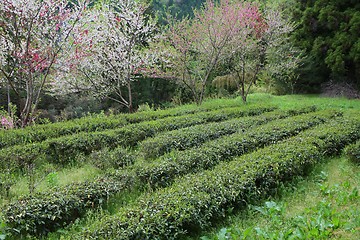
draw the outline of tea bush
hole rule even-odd
[[[220,121],[236,117],[261,114],[262,112],[271,111],[275,107],[267,106],[256,106],[252,107],[245,106],[243,107],[233,107],[191,115],[186,115],[161,119],[157,120],[147,121],[122,127],[122,128],[104,131],[92,132],[83,132],[69,136],[65,136],[51,139],[41,142],[9,147],[0,150],[0,165],[3,170],[13,169],[15,168],[19,170],[23,169],[23,158],[30,162],[40,158],[46,157],[48,161],[60,164],[65,164],[73,160],[78,154],[89,154],[103,148],[114,148],[117,146],[134,146],[140,141],[148,137],[154,136],[157,132],[172,130],[193,125],[214,121]]]
[[[360,141],[357,141],[357,142],[350,145],[346,147],[344,151],[346,155],[349,159],[355,163],[360,164]]]
[[[38,193],[32,196],[22,198],[11,204],[5,209],[4,214],[8,226],[16,236],[29,234],[36,235],[43,235],[50,231],[53,231],[76,219],[85,213],[85,210],[106,203],[108,197],[126,187],[126,182],[115,181],[105,178],[99,178],[91,182],[86,182],[69,185],[63,188],[56,188],[51,191],[43,193]]]
[[[119,146],[134,146],[146,138],[151,137],[160,132],[164,131],[168,131],[194,125],[215,121],[222,121],[230,118],[244,116],[261,114],[262,112],[274,110],[274,107],[261,107],[241,108],[229,108],[202,113],[195,115],[187,115],[175,117],[170,117],[162,119],[142,122],[137,124],[132,124],[119,129],[108,131],[89,133],[83,133],[71,136],[48,140],[49,147],[47,150],[47,154],[55,161],[66,161],[69,159],[73,158],[80,153],[89,154],[94,151],[99,150],[105,147],[112,148]]]
[[[207,141],[221,137],[221,136],[231,134],[242,130],[243,131],[251,127],[265,123],[272,120],[284,118],[290,115],[296,115],[313,111],[315,111],[315,107],[308,107],[286,111],[278,111],[266,113],[256,117],[248,117],[228,120],[228,121],[203,124],[159,134],[140,143],[140,150],[145,158],[152,158],[157,157],[174,149],[179,150],[184,150],[201,144]]]
[[[122,114],[107,116],[103,114],[89,116],[69,121],[49,124],[31,126],[24,129],[2,130],[0,128],[0,149],[14,145],[26,144],[43,141],[47,139],[84,132],[103,131],[107,129],[112,129],[124,126],[129,124],[165,118],[171,116],[178,116],[203,112],[219,109],[224,107],[224,105],[209,105],[198,107],[191,106],[185,107],[154,111],[143,112],[139,112],[132,114]],[[225,107],[236,107],[238,104],[234,101],[232,104],[228,103]]]
[[[345,119],[335,120],[306,131],[281,143],[273,145],[243,156],[227,163],[222,163],[213,169],[194,174],[187,175],[179,179],[171,186],[157,191],[151,194],[146,194],[138,200],[137,204],[123,208],[117,215],[101,220],[82,233],[82,238],[94,239],[177,239],[192,228],[204,228],[210,225],[212,219],[223,217],[229,207],[244,204],[258,195],[268,192],[270,188],[276,187],[278,183],[304,173],[313,165],[321,160],[324,155],[333,154],[341,151],[344,146],[360,138],[360,121],[353,116]]]
[[[153,161],[146,163],[140,162],[138,167],[135,166],[136,175],[141,179],[141,182],[147,182],[150,186],[157,187],[158,185],[163,186],[170,184],[175,177],[184,174],[210,168],[222,161],[226,161],[269,144],[274,144],[281,140],[295,135],[304,130],[319,124],[321,124],[338,115],[335,111],[324,110],[322,111],[293,117],[270,122],[252,129],[246,132],[241,131],[232,135],[223,137],[207,143],[198,148],[191,149],[180,152],[176,151]]]
[[[189,151],[180,152],[176,159],[171,159],[163,158],[154,164],[147,164],[141,163],[130,169],[119,171],[114,174],[108,174],[108,179],[111,179],[119,184],[130,187],[134,184],[156,186],[160,185],[162,186],[169,185],[177,177],[191,172],[195,172],[213,167],[221,161],[229,160],[234,157],[256,149],[261,146],[273,143],[287,137],[294,135],[303,130],[315,125],[320,124],[337,115],[335,111],[321,111],[301,116],[297,116],[287,119],[280,120],[254,129],[245,134],[240,133],[230,137],[215,141],[202,148],[196,149]],[[32,204],[26,204],[20,205],[23,210],[28,209],[37,209],[48,201],[46,193],[43,198],[35,196],[33,200],[29,196],[28,201]],[[77,205],[64,205],[56,209],[59,211],[75,211],[72,207],[77,207]],[[113,154],[119,153],[120,157],[130,158],[125,150],[121,148]],[[83,190],[79,187],[78,192],[74,190],[72,193],[76,196],[81,195]],[[33,218],[28,217],[25,221],[35,222]],[[7,217],[18,212],[8,212]],[[50,211],[46,207],[43,214]],[[113,193],[120,191],[123,189],[116,189]],[[31,214],[37,219],[37,215]],[[54,223],[58,220],[54,218]],[[280,129],[282,131],[273,131]],[[65,224],[65,220],[61,223]],[[74,219],[67,219],[69,221]],[[92,194],[89,190],[89,194]],[[22,218],[18,216],[18,219]]]

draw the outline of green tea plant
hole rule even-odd
[[[295,176],[303,174],[312,166],[321,160],[324,155],[332,155],[337,153],[347,144],[352,142],[360,137],[360,123],[356,114],[345,119],[335,120],[302,133],[281,143],[270,146],[239,158],[227,163],[223,163],[210,170],[195,174],[190,174],[178,179],[172,186],[157,191],[151,194],[146,194],[140,198],[137,204],[123,208],[114,216],[107,218],[95,223],[82,233],[82,237],[91,239],[108,238],[137,238],[148,239],[157,238],[176,239],[185,234],[189,229],[208,227],[212,219],[224,216],[227,208],[235,204],[244,204],[258,195],[267,194],[269,190],[276,187],[280,182],[288,180]]]

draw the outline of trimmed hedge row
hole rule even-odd
[[[348,146],[344,149],[345,154],[349,159],[355,163],[356,163],[360,164],[360,141],[356,141],[358,142],[352,144]]]
[[[8,147],[15,145],[26,144],[43,141],[47,139],[83,132],[103,131],[107,129],[112,129],[124,126],[128,124],[136,123],[158,119],[160,119],[171,116],[178,116],[203,112],[219,109],[225,106],[220,105],[213,105],[215,106],[201,107],[192,107],[181,109],[175,108],[164,110],[141,112],[130,114],[120,114],[108,116],[104,115],[96,115],[68,121],[49,124],[31,126],[24,129],[4,130],[0,130],[0,148]],[[235,102],[234,103],[226,106],[227,107],[236,107]]]
[[[155,135],[160,132],[173,130],[195,125],[226,120],[232,118],[237,117],[258,115],[264,112],[275,110],[273,107],[263,106],[257,106],[259,107],[241,108],[229,108],[196,114],[197,115],[189,115],[174,117],[170,117],[163,119],[143,122],[136,124],[132,124],[116,130],[91,133],[84,133],[72,136],[54,139],[48,141],[49,145],[48,153],[53,159],[66,158],[71,158],[80,153],[88,154],[95,150],[98,150],[107,147],[112,148],[116,146],[128,146],[132,147],[138,144],[138,142]]]
[[[136,205],[123,208],[117,215],[103,219],[101,222],[97,222],[76,238],[97,239],[177,239],[187,232],[197,228],[206,228],[213,219],[225,216],[227,208],[241,205],[277,186],[278,183],[305,172],[325,155],[339,152],[347,144],[360,138],[360,121],[354,117],[333,121],[304,132],[281,143],[264,148],[227,163],[222,163],[213,169],[194,174],[190,174],[177,180],[173,185],[150,194],[146,194],[138,200]],[[72,239],[77,237],[72,235]]]
[[[92,132],[93,131],[100,131],[106,129],[111,129],[123,126],[129,123],[123,116],[114,115],[116,116],[102,117],[88,117],[70,121],[66,122],[62,122],[42,125],[37,125],[29,127],[23,129],[5,130],[0,130],[0,148],[3,148],[15,145],[27,144],[39,142],[43,141],[47,139],[53,138],[65,135],[75,134],[84,131]]]
[[[127,183],[125,181],[121,182],[105,178],[100,178],[91,182],[86,182],[69,185],[63,188],[55,189],[51,192],[43,193],[38,193],[32,196],[22,198],[11,204],[5,209],[4,214],[7,223],[14,235],[43,235],[49,232],[65,226],[65,225],[81,216],[90,208],[94,208],[107,202],[109,196],[126,188]]]
[[[148,137],[154,136],[157,132],[173,130],[197,124],[201,124],[213,121],[221,121],[235,117],[257,115],[267,111],[272,111],[275,107],[265,106],[235,108],[234,107],[196,114],[197,115],[187,115],[142,122],[140,123],[128,125],[119,129],[88,133],[81,133],[70,136],[65,136],[58,138],[50,139],[43,142],[5,148],[0,150],[0,166],[2,169],[23,168],[22,159],[35,160],[32,158],[42,158],[47,157],[49,161],[63,164],[73,159],[79,154],[88,154],[106,147],[111,148],[118,146],[134,146],[140,141]],[[27,153],[30,152],[31,156]]]
[[[244,148],[245,145],[239,146],[240,142],[236,145],[228,152],[225,148],[230,147],[234,143],[234,139],[247,139],[242,134],[234,135],[232,138],[233,141],[228,141],[222,150],[218,144],[225,140],[215,142],[208,145],[200,151],[184,151],[187,155],[181,159],[180,152],[177,161],[179,167],[175,173],[172,168],[164,169],[155,168],[150,164],[146,164],[134,165],[132,169],[124,170],[118,172],[114,174],[109,174],[107,179],[116,179],[119,184],[131,187],[135,184],[141,185],[145,185],[148,181],[152,180],[151,184],[158,184],[160,178],[146,177],[145,176],[153,174],[156,176],[163,175],[167,176],[166,180],[168,185],[177,175],[183,175],[188,172],[201,170],[201,168],[208,168],[222,161],[254,149],[259,146],[270,140],[274,142],[276,138],[280,139],[292,135],[296,132],[314,125],[319,124],[336,115],[334,111],[323,111],[306,115],[294,117],[269,124],[261,128],[254,129],[252,134],[247,135],[249,139],[257,134],[257,141],[248,141],[247,144],[253,145]],[[37,196],[38,199],[31,201],[31,198],[28,198],[29,205],[22,205],[15,210],[8,208],[7,216],[11,216],[15,217],[19,211],[26,209],[38,208],[36,204],[41,205],[45,205],[48,200],[46,197],[42,200]],[[119,148],[113,153],[117,156],[110,156],[120,159],[121,165],[123,161],[127,162],[132,158],[128,156],[128,153],[125,149]],[[30,221],[30,225],[37,221],[44,213],[38,212],[32,213],[33,219],[29,217],[24,221]],[[52,213],[52,209],[46,208],[42,211],[48,213],[48,216],[53,216],[58,213]],[[285,128],[278,134],[273,131],[275,126]],[[76,211],[71,208],[77,206],[75,205],[64,205],[63,207],[71,211]],[[199,165],[194,168],[194,163],[189,162],[194,156]],[[165,158],[163,166],[167,166],[169,159]],[[207,164],[201,163],[201,157],[207,160]],[[211,162],[208,160],[217,155],[219,157]],[[112,154],[105,151],[104,157],[108,157]],[[8,221],[13,226],[19,227],[13,221]],[[53,221],[61,220],[64,225],[63,218],[58,218]],[[106,159],[104,165],[109,166]],[[200,152],[200,155],[193,155],[197,152]],[[82,193],[73,193],[76,196]],[[268,135],[266,131],[272,131]],[[16,222],[20,222],[20,216]],[[48,194],[52,197],[52,192]],[[46,221],[51,224],[50,220]],[[79,191],[83,191],[80,187]],[[74,219],[66,219],[70,221]],[[42,195],[47,197],[47,194]],[[259,134],[255,132],[260,131]],[[236,147],[240,149],[235,150]],[[41,227],[48,227],[43,225]]]
[[[139,151],[143,154],[144,158],[152,158],[157,157],[174,149],[177,150],[184,150],[194,146],[198,146],[207,141],[218,138],[224,135],[228,135],[237,132],[244,131],[250,127],[263,124],[272,120],[285,118],[291,115],[296,115],[311,112],[317,109],[314,107],[307,107],[298,109],[286,111],[282,111],[280,110],[266,113],[256,117],[246,117],[238,119],[233,119],[222,122],[209,123],[207,124],[193,126],[159,134],[152,138],[147,139],[141,142],[140,145]]]
[[[198,148],[190,149],[183,151],[175,151],[150,162],[137,162],[133,167],[136,176],[138,176],[141,182],[148,183],[149,186],[156,187],[169,185],[175,177],[186,174],[190,172],[196,172],[204,169],[208,169],[216,165],[222,161],[226,161],[249,152],[266,145],[273,144],[281,140],[295,135],[304,130],[319,124],[321,124],[338,115],[340,113],[330,110],[325,110],[317,112],[306,114],[270,122],[266,124],[253,128],[247,132],[240,132],[208,142]]]

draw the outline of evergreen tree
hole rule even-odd
[[[344,81],[348,83],[353,83],[360,87],[360,2],[356,0],[328,0],[302,1],[298,0],[299,4],[299,11],[294,14],[295,20],[299,21],[299,27],[295,36],[295,40],[300,48],[306,50],[308,57],[306,62],[302,70],[302,90],[314,91],[319,89],[321,83],[329,81]]]

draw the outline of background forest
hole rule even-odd
[[[49,57],[41,59],[41,55],[28,48],[22,56],[6,55],[6,50],[9,46],[5,40],[1,42],[0,55],[5,56],[0,62],[0,102],[3,127],[10,127],[14,125],[23,126],[34,123],[63,120],[80,117],[90,113],[135,111],[150,108],[161,108],[193,101],[201,104],[204,97],[226,97],[242,95],[245,102],[247,93],[255,91],[277,94],[300,93],[322,93],[334,96],[359,97],[360,77],[360,2],[353,0],[329,0],[302,1],[298,0],[256,1],[248,6],[244,3],[238,8],[252,11],[252,22],[242,27],[248,31],[235,37],[247,47],[239,49],[239,42],[228,42],[223,52],[216,52],[223,45],[213,46],[217,41],[211,42],[212,37],[219,33],[219,39],[225,39],[227,32],[212,32],[209,36],[201,35],[201,26],[208,22],[206,18],[211,11],[222,21],[228,17],[227,23],[232,19],[226,9],[232,1],[222,1],[223,6],[211,6],[210,2],[195,0],[170,0],[132,1],[113,1],[99,0],[87,5],[86,11],[82,2],[67,3],[63,7],[63,19],[57,23],[39,19],[49,31],[44,34],[46,41],[41,44],[53,47],[52,52],[44,50]],[[7,3],[21,3],[21,1],[5,1],[0,4],[0,37],[5,38],[16,26],[8,16]],[[84,56],[88,56],[91,50],[83,48],[93,45],[94,36],[103,36],[98,41],[97,58],[82,60]],[[41,79],[32,91],[27,91],[32,85],[25,79]],[[196,42],[214,47],[215,55],[208,48],[191,45]],[[102,31],[100,23],[112,30],[107,32]],[[142,21],[140,29],[131,18]],[[69,9],[73,9],[70,14],[82,14],[80,19],[70,15]],[[60,44],[66,37],[72,45]],[[18,21],[30,22],[29,19],[18,17]],[[27,61],[28,69],[18,67]],[[25,31],[22,41],[30,35]],[[115,19],[115,25],[109,21],[110,17]],[[156,51],[156,57],[151,55],[150,51]],[[70,19],[69,24],[65,26],[66,18]],[[64,25],[59,35],[60,23]],[[43,19],[51,19],[50,13]],[[55,74],[54,68],[63,74]],[[88,34],[88,29],[97,29]],[[52,13],[58,15],[61,9]],[[185,50],[181,50],[186,46],[192,46]],[[113,56],[114,62],[108,61]],[[115,37],[120,35],[126,38]],[[12,125],[7,123],[13,121]]]

